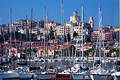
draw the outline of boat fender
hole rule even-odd
[[[93,70],[96,70],[96,67],[94,67]]]
[[[25,72],[28,73],[32,73],[29,71]]]

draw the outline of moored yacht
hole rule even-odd
[[[113,69],[112,72],[111,76],[112,76],[114,80],[120,80],[120,66],[119,68],[120,64],[115,66],[117,67]]]
[[[10,70],[8,71],[0,70],[0,79],[18,79],[19,78],[19,74],[17,72]]]
[[[113,79],[110,72],[108,72],[110,71],[103,68],[97,68],[99,69],[94,68],[94,70],[91,70],[91,75],[90,76],[92,80],[112,80]]]
[[[58,73],[56,75],[56,79],[57,79],[60,80],[58,79],[69,80],[73,80],[72,73],[70,71],[66,70],[62,71],[64,72]]]
[[[74,80],[92,80],[90,78],[90,74],[87,72],[80,72],[76,73],[73,73],[72,76]]]
[[[120,80],[120,72],[114,72],[116,73],[112,73],[111,76],[113,76],[114,80]]]
[[[20,80],[21,79],[29,79],[36,78],[36,77],[35,73],[34,73],[28,70],[30,69],[26,68],[19,67],[19,69],[15,70],[18,72]]]
[[[79,64],[76,64],[75,66],[71,68],[72,74],[73,79],[78,80],[91,80],[90,77],[89,68],[87,67],[82,68]]]
[[[48,79],[51,80],[56,78],[56,73],[48,72],[43,72],[35,74],[37,75],[37,79],[40,80],[44,80]]]

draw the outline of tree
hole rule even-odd
[[[114,52],[118,53],[115,55],[118,56],[120,55],[119,53],[119,49],[115,48],[114,48],[110,49],[110,50],[107,54],[108,57],[110,57],[113,52]]]
[[[74,31],[73,36],[74,37],[78,35],[79,34],[75,32],[77,31]]]
[[[72,40],[71,39],[70,33],[68,33],[66,38],[68,39],[66,39],[68,42]]]
[[[0,42],[2,42],[3,44],[4,40],[4,39],[2,35],[0,35]]]
[[[37,39],[37,35],[33,34],[31,34],[31,41],[36,41]]]
[[[51,40],[55,38],[54,33],[52,26],[50,28],[50,33],[48,34],[49,36],[50,41]]]
[[[20,34],[17,30],[15,33],[15,35],[17,40],[21,40],[21,32]]]
[[[74,52],[75,54],[75,47],[72,45],[71,47],[62,49],[62,55],[66,57],[71,56],[75,56]]]
[[[85,38],[85,42],[90,42],[91,41],[90,36],[91,35],[86,35]]]

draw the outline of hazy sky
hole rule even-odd
[[[60,0],[0,0],[0,24],[8,24],[10,22],[9,17],[9,9],[12,8],[13,10],[13,21],[15,21],[21,19],[25,19],[26,14],[30,20],[30,9],[33,8],[33,19],[36,20],[43,20],[44,18],[44,11],[43,7],[46,6],[48,15],[49,16],[49,20],[52,20],[60,23]],[[108,24],[113,26],[117,26],[118,24],[118,0],[63,0],[64,14],[67,23],[68,20],[69,22],[69,17],[73,15],[73,11],[76,10],[78,11],[78,15],[81,16],[81,6],[84,5],[84,18],[87,23],[89,21],[89,16],[93,16],[95,23],[95,27],[97,27],[98,23],[98,9],[101,5],[102,14],[103,18],[103,25],[108,25]]]

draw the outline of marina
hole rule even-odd
[[[34,2],[33,1],[22,3],[24,7],[29,4],[31,8],[30,2],[34,4],[33,8],[30,9],[29,16],[27,12],[23,14],[26,16],[22,19],[15,18],[16,14],[21,14],[17,12],[20,7],[14,10],[18,3],[11,8],[9,8],[9,15],[7,19],[10,21],[6,24],[2,24],[1,15],[2,12],[0,12],[0,80],[120,80],[120,0],[115,1],[113,0],[111,3],[113,7],[109,6],[114,10],[110,14],[105,12],[106,7],[104,1],[98,0],[98,2],[93,2],[96,7],[94,8],[90,3],[92,2],[82,1],[74,1],[70,3],[75,5],[70,6],[68,4],[69,1],[61,0],[53,4],[54,8],[51,8],[50,3],[54,1],[50,2],[46,0],[46,3],[43,5],[42,1]],[[36,13],[35,10],[38,9],[34,7],[38,5],[38,2],[40,2],[43,10],[37,18],[35,17]],[[58,15],[60,18],[60,22],[56,21],[50,21],[55,20]],[[77,10],[75,9],[73,10],[74,6],[78,6],[76,4],[80,5]],[[67,11],[68,11],[69,19],[66,15]],[[42,15],[43,20],[38,19]],[[56,8],[57,6],[57,11],[51,11]],[[97,11],[91,12],[92,9],[95,9]],[[72,10],[73,14],[71,17],[71,12]],[[112,19],[108,20],[109,24],[107,23],[107,19]],[[50,14],[47,12],[54,12]],[[88,9],[91,7],[90,12]],[[112,14],[112,16],[106,16]],[[89,16],[89,22],[87,20]],[[66,7],[67,5],[67,10],[66,12]],[[116,6],[118,8],[116,11]],[[68,6],[71,7],[68,9]],[[72,9],[70,12],[69,9]],[[116,15],[114,11],[117,13]],[[54,17],[52,16],[50,15],[54,15]],[[80,2],[80,4],[77,3]],[[7,4],[10,5],[12,4]]]

